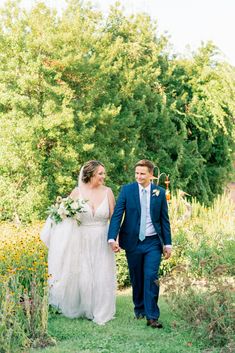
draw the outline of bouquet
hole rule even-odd
[[[52,219],[57,223],[58,223],[67,218],[72,218],[76,220],[79,226],[81,223],[79,214],[85,212],[84,207],[85,201],[81,200],[75,200],[70,197],[64,198],[58,196],[56,200],[56,203],[52,205],[48,208],[47,212],[51,219]]]

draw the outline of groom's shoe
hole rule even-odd
[[[153,328],[159,328],[157,329],[163,328],[163,325],[162,324],[158,322],[159,321],[154,319],[150,319],[148,320],[147,321],[147,326],[151,326]]]

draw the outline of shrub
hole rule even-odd
[[[235,235],[234,212],[234,206],[229,196],[225,194],[218,197],[210,208],[206,208],[204,205],[200,205],[194,198],[191,204],[187,201],[178,193],[175,197],[173,195],[169,208],[172,229],[173,245],[173,253],[172,258],[166,266],[164,274],[169,274],[173,269],[175,265],[186,265],[188,269],[194,276],[200,277],[210,275],[215,267],[219,265],[225,265],[229,275],[234,275],[235,251]]]
[[[130,279],[129,274],[126,257],[124,251],[120,251],[122,252],[117,253],[116,257],[117,271],[117,278],[118,288],[120,289],[130,286]]]
[[[167,279],[165,282],[166,286],[166,296],[169,304],[177,315],[179,317],[188,322],[194,333],[199,339],[204,341],[208,345],[223,347],[232,345],[235,327],[234,312],[234,301],[235,297],[234,292],[234,283],[223,277],[218,277],[217,272],[215,277],[208,278],[200,281],[196,281],[187,276],[185,272],[183,277],[181,271],[181,276],[172,277]],[[218,266],[215,272],[219,270]],[[219,269],[223,272],[223,268]]]
[[[55,343],[47,333],[48,312],[47,293],[47,273],[46,250],[39,238],[38,233],[39,225],[28,227],[16,227],[10,224],[2,224],[0,227],[1,234],[0,253],[0,278],[1,276],[0,288],[0,353],[8,353],[15,352],[30,346],[43,346]]]

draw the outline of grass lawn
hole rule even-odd
[[[116,319],[103,326],[99,326],[85,319],[75,319],[71,320],[57,314],[50,317],[49,324],[49,332],[57,341],[57,345],[53,347],[49,347],[45,349],[31,349],[30,353],[124,353],[128,352],[133,353],[185,353],[183,352],[194,353],[204,352],[211,353],[218,353],[220,350],[212,349],[206,350],[202,343],[195,340],[188,330],[185,323],[177,320],[169,310],[163,296],[160,301],[161,315],[161,321],[164,325],[164,329],[154,329],[147,327],[145,320],[133,320],[133,308],[130,289],[118,294]]]

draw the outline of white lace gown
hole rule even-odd
[[[86,203],[84,207],[85,212],[81,214],[81,225],[78,226],[76,221],[69,218],[58,224],[54,224],[49,217],[41,233],[41,238],[49,248],[48,256],[49,286],[49,303],[59,308],[64,315],[71,318],[81,317],[85,317],[101,325],[114,318],[115,312],[116,290],[116,271],[114,254],[107,242],[107,236],[109,213],[108,195],[107,194],[94,215],[90,206]]]

